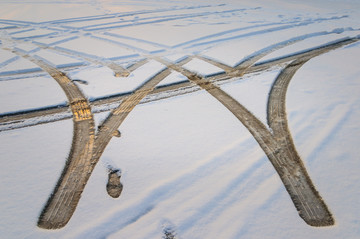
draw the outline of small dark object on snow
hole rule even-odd
[[[109,195],[110,196],[114,198],[118,198],[122,192],[123,186],[120,181],[121,175],[119,172],[119,170],[111,170],[108,175],[108,182],[106,186],[107,192]]]

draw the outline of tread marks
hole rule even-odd
[[[30,119],[38,118],[42,116],[49,116],[58,114],[66,112],[69,108],[66,106],[59,105],[55,108],[47,108],[12,114],[4,114],[0,116],[0,125],[6,125],[15,124],[20,121],[24,121]],[[298,58],[309,56],[309,55],[313,50],[286,57],[267,62],[252,66],[248,68],[245,74],[264,71],[272,67],[280,65]],[[100,98],[93,101],[90,103],[94,106],[100,106],[106,104],[123,101],[122,100],[131,94],[125,94],[120,96],[116,95],[107,97],[106,99]],[[167,87],[162,87],[150,93],[150,94],[173,91],[179,88],[187,87],[189,88],[191,87],[195,88],[193,84],[189,82],[184,82],[186,83],[181,83]],[[209,77],[208,79],[216,81],[223,81],[229,79],[233,77],[238,77],[242,75],[237,71],[233,71],[228,74],[224,73]],[[149,59],[143,59],[131,65],[128,69],[131,72],[146,63]],[[29,125],[21,126],[12,126],[8,128],[0,129],[0,132],[34,125],[34,120],[30,120]],[[49,120],[48,122],[53,122],[57,120],[65,119],[67,117],[58,119],[57,117],[53,120]],[[40,124],[45,122],[39,122]]]
[[[350,43],[345,41],[332,44],[314,51],[306,57],[301,58],[289,64],[282,72],[275,81],[271,90],[268,101],[268,123],[273,132],[271,134],[264,125],[243,106],[207,79],[181,67],[180,64],[176,65],[169,62],[161,58],[154,58],[171,69],[179,72],[188,78],[189,80],[208,92],[233,113],[244,125],[254,137],[266,154],[278,173],[295,206],[298,211],[301,218],[308,224],[312,226],[329,226],[334,224],[335,222],[325,203],[315,188],[294,146],[287,124],[285,106],[286,94],[287,88],[291,79],[298,69],[310,59],[328,51]]]
[[[268,101],[268,123],[278,143],[281,147],[283,153],[276,155],[269,155],[268,157],[276,169],[282,169],[277,171],[287,190],[294,204],[298,211],[301,218],[303,218],[306,223],[313,226],[326,226],[333,225],[335,222],[329,210],[314,186],[300,157],[297,152],[287,125],[285,104],[286,96],[286,92],[291,79],[299,68],[311,58],[316,56],[315,54],[314,56],[304,59],[297,60],[289,64],[279,75],[272,86]],[[283,158],[279,165],[275,158]],[[283,170],[284,168],[291,170]]]
[[[287,86],[292,76],[304,63],[311,58],[335,48],[356,41],[353,39],[330,45],[304,54],[308,59],[301,59],[289,65],[287,74],[291,76],[283,79],[279,76],[278,81],[273,86],[273,98],[269,97],[269,111],[276,115],[273,119],[268,116],[269,124],[275,134],[270,133],[264,125],[244,107],[210,81],[183,68],[180,66],[191,59],[191,56],[177,64],[170,63],[158,57],[154,58],[168,67],[146,83],[138,90],[124,99],[118,108],[111,113],[99,131],[95,139],[94,132],[94,124],[89,103],[71,80],[63,73],[41,60],[18,51],[12,50],[17,54],[35,63],[52,76],[63,89],[69,100],[74,117],[74,134],[71,152],[62,175],[55,189],[39,219],[38,225],[44,228],[53,229],[63,227],[70,219],[80,199],[83,189],[102,153],[118,128],[134,107],[147,95],[154,90],[155,86],[170,73],[170,69],[180,72],[192,82],[206,90],[227,108],[243,123],[258,142],[279,174],[301,217],[309,224],[313,226],[323,226],[332,225],[334,221],[325,204],[315,189],[296,151],[287,128],[286,115],[284,105]],[[75,132],[85,132],[85,135],[76,134]],[[223,66],[228,71],[232,69]]]
[[[82,99],[79,100],[71,102],[71,108],[73,112],[74,119],[75,121],[79,121],[88,120],[92,118],[92,115],[91,110],[86,100]]]
[[[56,80],[67,96],[74,117],[73,118],[74,131],[71,149],[64,168],[60,177],[54,189],[38,219],[38,226],[45,229],[56,229],[65,226],[72,216],[80,199],[83,190],[90,176],[89,172],[91,165],[91,160],[95,136],[94,121],[90,105],[85,97],[77,87],[64,73],[49,65],[40,59],[24,53],[15,49],[10,49],[16,54],[36,64],[49,74],[52,78]]]

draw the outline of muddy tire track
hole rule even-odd
[[[61,176],[57,183],[53,192],[47,202],[38,220],[38,226],[47,229],[54,229],[63,227],[69,221],[73,214],[79,201],[84,187],[89,177],[88,173],[91,163],[92,152],[95,138],[94,121],[90,106],[86,98],[73,82],[63,73],[40,59],[15,49],[6,49],[34,63],[50,75],[60,85],[67,97],[73,114],[73,136],[71,149]]]
[[[328,45],[313,51],[311,55],[304,56],[291,62],[279,75],[272,86],[269,96],[267,110],[267,118],[269,127],[272,129],[274,137],[282,149],[274,154],[268,156],[278,173],[286,188],[294,204],[298,211],[301,218],[311,226],[328,226],[333,225],[335,221],[327,206],[313,184],[297,151],[293,142],[288,125],[286,114],[286,93],[290,82],[298,69],[311,59],[327,52],[351,43],[358,40],[353,40],[349,40]],[[286,158],[281,159],[281,155],[286,155]],[[275,160],[277,156],[279,159]]]
[[[269,127],[273,130],[273,134],[280,147],[277,151],[272,154],[267,155],[279,175],[295,206],[301,218],[307,223],[312,226],[329,226],[335,223],[334,219],[327,206],[313,184],[301,159],[296,149],[291,136],[288,126],[285,108],[286,92],[290,81],[298,69],[311,58],[293,61],[280,74],[275,81],[270,93],[268,103],[268,121]]]
[[[281,73],[275,81],[271,89],[268,100],[268,124],[272,131],[269,131],[263,123],[238,102],[209,80],[190,71],[184,68],[179,64],[174,64],[161,58],[154,58],[169,68],[182,74],[200,87],[205,90],[215,98],[234,114],[249,131],[253,136],[265,153],[279,175],[295,206],[300,216],[307,224],[318,227],[333,225],[335,222],[327,206],[313,184],[301,159],[297,152],[288,127],[285,108],[286,92],[290,81],[298,69],[310,59],[326,52],[360,40],[359,39],[349,39],[324,46],[290,63]],[[241,64],[237,67],[241,69],[246,69],[253,64],[253,58],[249,58],[249,62],[243,62],[244,68]],[[261,52],[261,56],[266,55]],[[261,58],[260,56],[255,58]]]
[[[305,220],[305,222],[312,226],[331,225],[333,221],[330,212],[325,215],[317,216],[323,211],[328,212],[326,205],[323,202],[318,194],[314,194],[314,187],[309,179],[305,169],[302,164],[299,163],[300,158],[296,156],[297,161],[291,160],[293,155],[295,154],[286,147],[284,148],[259,120],[244,107],[234,99],[214,84],[200,76],[191,73],[184,69],[180,70],[179,67],[168,65],[169,68],[179,71],[187,77],[191,81],[195,83],[214,97],[238,118],[241,123],[246,127],[253,136],[263,150],[283,181],[285,187],[299,212],[300,216]],[[321,208],[317,211],[313,212],[312,207],[317,208]],[[322,218],[326,218],[325,223],[321,223],[323,222]],[[304,178],[309,180],[299,180]],[[330,214],[330,219],[326,216]],[[315,219],[320,218],[320,220]]]
[[[70,155],[78,156],[75,161],[72,157],[67,163],[63,174],[59,180],[57,185],[54,190],[39,219],[38,226],[47,229],[55,229],[64,227],[70,219],[76,208],[83,190],[94,169],[111,138],[119,136],[118,128],[127,116],[138,103],[150,92],[151,92],[160,81],[170,74],[170,69],[165,69],[159,73],[146,83],[138,90],[133,94],[126,98],[108,117],[99,127],[99,131],[94,138],[94,127],[92,118],[91,118],[92,128],[83,123],[88,123],[83,118],[75,117],[74,122],[84,122],[80,125],[76,124],[76,130],[74,131],[73,146]],[[123,187],[120,181],[120,176],[115,172],[109,173],[109,181],[107,187],[108,194],[115,198],[120,196]],[[92,140],[88,143],[81,138],[87,134]],[[76,109],[80,108],[82,113],[83,108],[77,106]],[[87,130],[88,127],[91,131]]]

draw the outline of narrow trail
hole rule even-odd
[[[161,52],[182,52],[185,50],[194,49],[199,52],[199,49],[213,47],[217,45],[225,43],[230,40],[249,37],[256,35],[262,35],[269,32],[280,31],[297,27],[305,26],[326,21],[332,21],[341,19],[347,16],[337,16],[337,17],[313,19],[305,21],[295,20],[284,22],[275,22],[263,24],[258,24],[253,26],[233,29],[226,31],[208,35],[179,44],[171,47],[153,42],[135,38],[120,35],[103,31],[114,28],[132,26],[138,24],[142,25],[145,22],[131,22],[133,23],[117,26],[112,26],[108,29],[103,27],[94,31],[94,29],[84,34],[85,31],[89,31],[88,26],[78,27],[72,27],[65,25],[61,26],[65,30],[53,29],[48,26],[62,21],[61,20],[53,22],[33,23],[28,24],[33,28],[10,33],[9,37],[16,41],[28,41],[30,38],[33,44],[37,44],[52,50],[91,62],[98,65],[103,65],[113,70],[116,76],[125,76],[129,74],[124,68],[108,59],[90,55],[60,47],[54,46],[63,42],[61,40],[55,44],[46,44],[37,42],[36,39],[45,39],[51,37],[70,37],[64,41],[73,40],[82,37],[86,37],[101,40],[105,42],[111,43],[136,52],[136,53],[147,52],[146,50],[137,47],[133,45],[139,42],[151,46],[159,48]],[[332,31],[326,31],[307,34],[290,39],[289,41],[298,41],[306,38],[324,35],[334,33],[340,33],[343,31],[355,31],[360,29],[335,29]],[[25,31],[30,31],[44,28],[55,32],[38,36],[20,37],[12,36]],[[89,17],[82,19],[64,19],[64,22],[76,22],[100,20],[104,18],[117,18],[121,15],[109,14],[112,16],[99,16]],[[250,29],[267,26],[270,28],[247,33],[216,40],[220,36],[225,36],[240,31],[246,31]],[[97,32],[105,36],[109,36],[121,39],[126,39],[133,42],[131,45],[93,35]],[[160,21],[171,21],[174,17],[170,15]],[[238,11],[257,10],[257,8],[252,9],[239,9],[230,11]],[[22,73],[32,73],[37,69],[32,69]],[[19,73],[9,72],[6,74],[15,75]],[[227,13],[228,11],[214,13]],[[189,14],[184,14],[186,18]],[[183,19],[181,14],[179,19]],[[208,42],[202,42],[205,40],[209,40]],[[206,8],[211,6],[202,6]],[[180,9],[172,9],[175,11]],[[215,12],[207,12],[207,14]],[[132,58],[137,56],[129,56]],[[82,66],[87,65],[83,63]],[[102,23],[106,25],[107,23]],[[214,38],[215,40],[210,40]]]

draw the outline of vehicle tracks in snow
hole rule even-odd
[[[90,106],[87,99],[74,83],[62,72],[40,59],[16,49],[7,49],[14,53],[34,63],[50,75],[61,87],[66,95],[73,114],[73,136],[71,149],[63,171],[53,192],[49,198],[38,220],[38,226],[42,228],[51,229],[61,228],[67,224],[73,213],[81,196],[81,194],[91,174],[91,159],[93,150],[95,135],[94,121]]]
[[[74,131],[71,150],[65,166],[54,190],[44,208],[39,218],[38,226],[47,229],[56,229],[65,226],[72,216],[81,197],[82,193],[91,174],[107,145],[110,141],[112,137],[119,137],[118,128],[127,116],[132,110],[147,94],[153,90],[158,83],[170,74],[170,69],[165,69],[159,72],[131,95],[125,98],[122,102],[107,118],[98,128],[98,131],[95,136],[93,115],[87,100],[75,84],[64,74],[40,59],[15,49],[6,49],[36,64],[55,79],[59,84],[67,96],[73,113]],[[116,172],[109,172],[109,181],[107,187],[109,195],[113,197],[117,197],[121,194],[122,186]]]
[[[293,61],[285,67],[272,86],[268,101],[268,124],[272,131],[269,131],[265,125],[243,106],[229,95],[209,80],[199,75],[184,68],[179,64],[174,64],[161,58],[155,58],[169,68],[182,74],[214,97],[237,117],[253,136],[265,153],[279,175],[295,206],[298,211],[300,216],[308,224],[312,226],[328,226],[333,225],[335,221],[322,198],[316,190],[296,149],[287,125],[285,105],[286,95],[287,88],[293,76],[300,67],[312,58],[325,53],[329,51],[357,41],[359,39],[350,39],[334,43],[313,51],[305,56]],[[248,67],[248,62],[242,63]]]
[[[155,60],[166,66],[161,70],[154,73],[152,77],[133,92],[95,100],[91,102],[87,99],[76,84],[66,74],[34,54],[37,50],[30,52],[26,52],[15,47],[2,47],[17,55],[34,63],[42,70],[51,76],[60,86],[67,96],[68,106],[7,114],[0,116],[0,131],[30,126],[38,123],[27,124],[26,120],[46,116],[54,117],[47,122],[52,122],[58,120],[55,115],[71,109],[74,129],[71,149],[62,173],[38,220],[38,226],[47,229],[56,229],[64,227],[71,218],[76,208],[86,184],[112,137],[120,137],[119,127],[133,109],[149,95],[163,94],[176,95],[200,89],[205,90],[222,104],[246,127],[256,140],[276,170],[301,217],[308,224],[312,226],[327,226],[334,225],[335,221],[325,203],[315,188],[300,157],[297,152],[288,128],[285,105],[287,88],[293,76],[300,67],[314,57],[335,49],[358,41],[359,37],[344,39],[302,52],[260,64],[254,65],[260,58],[288,45],[313,37],[336,33],[337,29],[333,31],[317,32],[296,37],[277,43],[252,54],[233,67],[224,64],[200,55],[190,56],[176,63],[168,61],[161,54],[143,55],[132,65],[126,68],[114,61],[80,53],[63,48],[48,45],[44,45],[32,42],[38,49],[48,49],[79,58],[94,64],[105,66],[113,70],[115,75],[126,77],[133,71],[145,64],[150,60]],[[242,105],[219,87],[216,83],[246,74],[262,71],[283,64],[287,65],[276,79],[271,89],[267,104],[267,127]],[[195,58],[199,59],[223,69],[221,73],[206,77],[186,69],[184,65]],[[116,170],[109,170],[107,191],[110,196],[116,198],[120,196],[123,186],[120,181],[121,174]],[[96,134],[92,108],[110,103],[116,104],[105,120],[100,124]],[[185,14],[173,17],[166,16],[159,19],[151,18],[135,24],[139,25],[155,23],[215,14],[217,12],[206,12],[197,14]],[[179,72],[190,81],[160,87],[156,86],[173,71]],[[80,30],[87,31],[99,31],[128,26],[106,24],[100,25],[92,24]],[[237,38],[262,34],[263,30],[233,36],[224,37],[214,41],[215,44]],[[296,23],[270,28],[273,32],[309,24],[311,22]],[[214,43],[211,41],[203,42],[190,41],[180,47],[195,47]],[[77,18],[69,22],[93,21],[106,17],[105,15],[86,18]],[[16,28],[35,24],[23,22],[11,22]],[[164,229],[163,233],[168,238],[175,238],[173,232]],[[65,19],[45,24],[64,24],[69,23]],[[8,38],[10,42],[18,42],[24,39]],[[13,58],[3,64],[9,64],[17,59]],[[336,18],[320,20],[337,20]],[[33,38],[40,38],[45,36],[35,36]],[[131,50],[137,51],[135,47]]]

